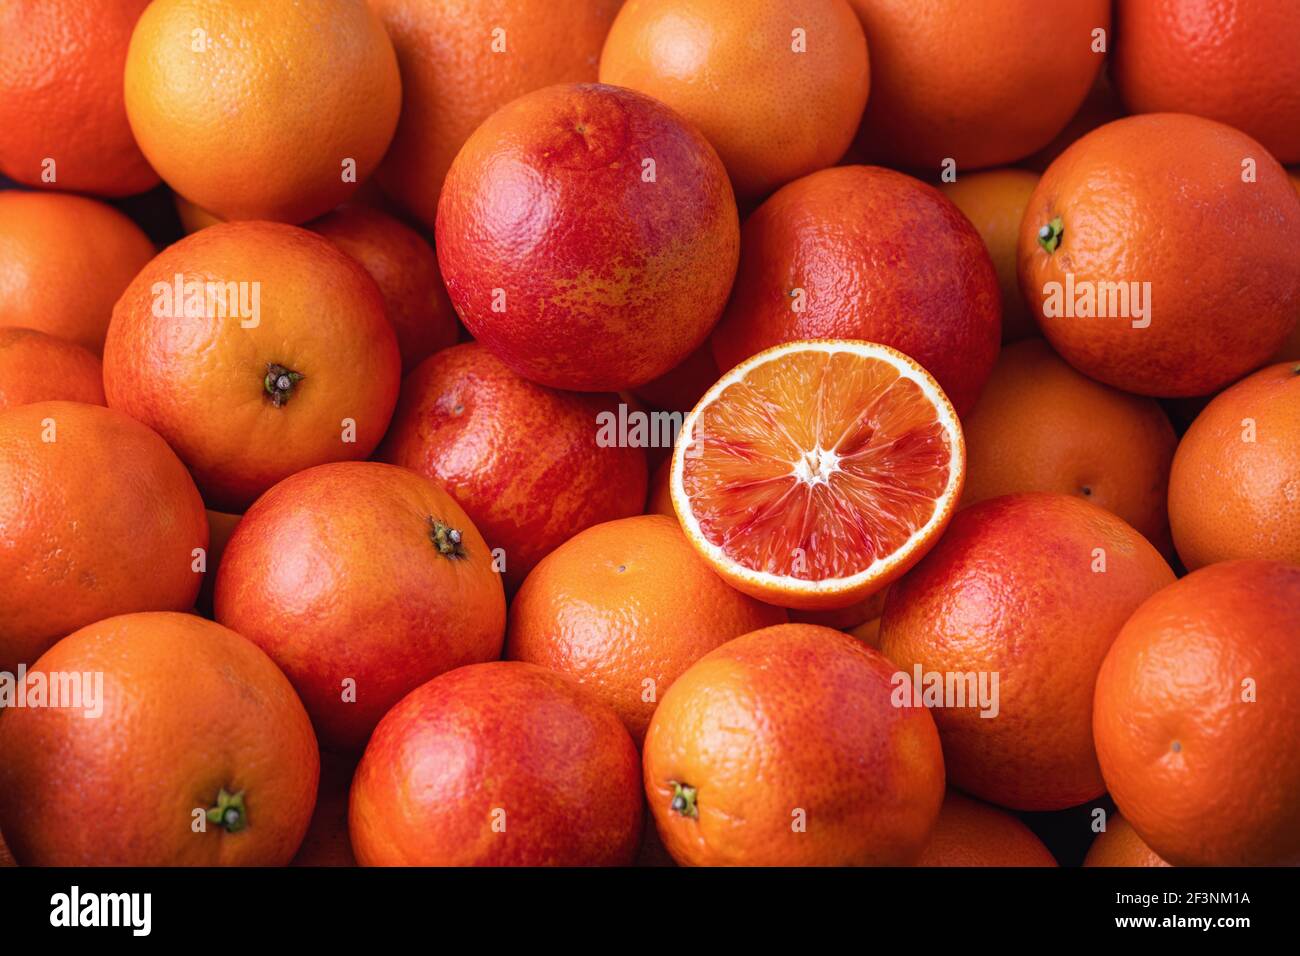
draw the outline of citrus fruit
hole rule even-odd
[[[1001,332],[997,275],[979,234],[954,204],[935,189],[901,173],[875,167],[849,166],[820,171],[783,187],[752,214],[742,229],[741,258],[733,295],[711,341],[719,369],[724,371],[768,347],[795,340],[821,337],[863,339],[884,344],[907,354],[935,377],[961,415],[973,404],[996,359]]]
[[[964,441],[952,406],[926,370],[895,350],[868,342],[818,340],[785,344],[757,354],[723,375],[687,417],[675,449],[670,477],[672,501],[688,539],[722,578],[744,593],[775,604],[809,610],[841,609],[864,600],[907,570],[938,539],[956,507],[965,473]]]
[[[1098,834],[1089,848],[1082,865],[1086,867],[1166,867],[1171,866],[1147,846],[1126,819],[1117,813],[1111,814],[1105,830]]]
[[[0,5],[0,126],[6,133],[0,144],[0,172],[25,185],[109,196],[124,196],[142,192],[158,183],[158,177],[139,150],[128,125],[122,91],[122,74],[132,29],[149,0],[16,0]]]
[[[395,47],[402,79],[402,111],[394,140],[377,174],[382,188],[430,228],[434,226],[440,192],[451,162],[474,130],[500,107],[529,92],[559,83],[596,81],[601,47],[622,0],[595,0],[558,4],[550,0],[480,0],[431,4],[420,0],[370,0],[370,5],[384,23]]]
[[[340,208],[309,224],[308,228],[327,238],[362,264],[378,285],[383,295],[388,318],[395,330],[403,362],[403,371],[408,372],[430,354],[456,343],[460,328],[443,284],[433,249],[419,234],[393,217],[362,205],[353,204]]]
[[[105,401],[102,384],[102,364],[96,356],[75,343],[34,330],[14,327],[0,327],[0,409],[41,401],[64,400],[103,405]]]
[[[1292,331],[1300,314],[1300,249],[1289,243],[1260,243],[1259,236],[1288,234],[1300,228],[1300,206],[1284,171],[1256,141],[1222,124],[1190,115],[1152,114],[1123,118],[1089,133],[1062,154],[1043,175],[1022,221],[1018,250],[1021,288],[1051,345],[1071,364],[1090,377],[1126,391],[1166,398],[1212,393],[1267,361]],[[1249,182],[1242,164],[1248,158],[1256,162]]]
[[[1127,524],[1102,508],[1072,496],[1031,492],[988,500],[960,511],[937,546],[910,573],[891,587],[880,626],[881,651],[911,676],[919,673],[922,699],[927,685],[937,700],[929,703],[942,740],[949,782],[969,794],[1017,810],[1060,810],[1099,796],[1105,790],[1092,739],[1092,690],[1101,662],[1124,622],[1142,601],[1175,578],[1157,551]]]
[[[114,409],[72,402],[38,402],[0,411],[0,582],[0,671],[12,672],[18,662],[32,663],[50,645],[73,630],[112,615],[145,610],[186,610],[192,608],[201,580],[194,566],[197,550],[207,548],[208,533],[202,501],[184,466],[156,433]]]
[[[379,289],[361,265],[324,238],[293,226],[261,222],[218,224],[180,240],[156,257],[132,282],[115,307],[105,352],[104,385],[109,404],[156,428],[186,462],[211,508],[239,512],[278,480],[314,464],[369,456],[387,428],[400,385],[400,356]]]
[[[361,865],[445,866],[450,865],[629,865],[635,857],[642,830],[642,800],[637,750],[616,714],[570,678],[521,661],[497,661],[457,669],[421,685],[390,711],[375,730],[353,780],[349,816],[352,844]]]
[[[960,171],[1011,163],[1042,148],[1063,128],[1084,100],[1105,57],[1094,49],[1094,31],[1110,29],[1109,0],[1080,0],[1065,4],[1044,5],[1030,0],[850,0],[863,25],[871,55],[872,90],[859,135],[859,146],[868,156],[906,167],[933,168],[952,158]]]
[[[321,753],[318,795],[309,826],[298,851],[289,865],[303,867],[355,867],[357,863],[351,847],[348,829],[348,811],[349,795],[356,759],[342,756],[325,751]]]
[[[1300,781],[1300,662],[1295,650],[1300,627],[1300,566],[1273,561],[1227,561],[1199,569],[1151,597],[1128,619],[1105,660],[1096,684],[1093,730],[1106,786],[1125,818],[1151,850],[1175,866],[1300,865],[1300,803],[1294,800]]]
[[[1170,479],[1168,505],[1174,540],[1180,558],[1189,570],[1234,558],[1268,558],[1300,564],[1300,360],[1264,368],[1220,393],[1194,421],[1179,443]]]
[[[1005,347],[977,404],[963,422],[967,453],[967,474],[962,503],[967,504],[1010,493],[1038,491],[1077,495],[1115,513],[1159,547],[1168,544],[1169,533],[1166,503],[1170,466],[1178,440],[1166,414],[1155,400],[1121,392],[1081,375],[1055,354],[1042,339],[1033,339]]]
[[[382,24],[363,0],[316,0],[309,10],[294,4],[268,4],[255,0],[155,0],[139,19],[130,41],[125,70],[125,105],[132,132],[149,162],[173,190],[223,220],[262,219],[301,223],[344,202],[376,168],[394,133],[400,108],[401,87],[396,56]]]
[[[586,685],[621,717],[633,739],[640,744],[659,700],[680,674],[706,653],[743,633],[787,621],[785,612],[733,590],[696,555],[675,520],[659,515],[642,515],[596,525],[572,537],[541,561],[531,572],[511,604],[506,656],[566,673]]]
[[[723,166],[706,140],[668,108],[641,93],[605,85],[558,85],[527,94],[494,113],[470,137],[452,165],[443,188],[437,224],[437,253],[453,304],[471,334],[518,373],[543,385],[583,391],[615,391],[642,385],[676,366],[703,342],[726,302],[738,258],[739,228],[734,198]]]
[[[82,693],[81,706],[8,707],[0,719],[0,822],[17,859],[24,864],[46,866],[285,865],[293,856],[307,828],[317,790],[318,754],[311,723],[286,679],[265,654],[236,633],[193,615],[155,611],[117,616],[88,625],[56,643],[32,668],[51,681],[58,674],[101,675],[95,694]],[[104,813],[104,800],[112,802],[112,813]]]
[[[99,356],[115,300],[156,252],[147,236],[125,215],[106,204],[76,196],[8,191],[0,191],[0,325],[26,327],[70,340]]]
[[[1025,824],[1009,813],[949,790],[945,795],[941,809],[928,843],[915,865],[924,867],[1053,867],[1058,864],[1045,845]]]
[[[404,695],[432,677],[462,665],[499,658],[505,630],[506,613],[503,589],[485,541],[455,501],[432,481],[404,469],[376,462],[342,462],[313,467],[285,479],[261,497],[240,520],[222,558],[215,589],[215,619],[258,644],[284,671],[302,698],[324,746],[343,751],[360,751],[380,717]]]
[[[1171,112],[1196,114],[1233,126],[1263,144],[1283,164],[1300,162],[1300,62],[1295,55],[1300,46],[1300,23],[1292,6],[1264,0],[1117,0],[1115,11],[1114,73],[1117,86],[1128,108],[1135,113]]]
[[[857,18],[846,0],[633,0],[624,4],[610,30],[600,60],[600,82],[636,89],[666,103],[699,129],[716,148],[740,197],[761,197],[789,181],[836,163],[851,144],[861,119],[869,88],[868,50]]]
[[[600,415],[617,415],[618,397],[611,394],[582,395],[546,388],[518,376],[477,343],[464,343],[431,356],[406,378],[390,430],[377,456],[430,477],[456,498],[493,548],[503,550],[505,584],[513,591],[541,558],[577,533],[594,524],[640,513],[646,496],[646,462],[642,448],[600,443]]]
[[[1002,341],[1010,342],[1039,334],[1037,324],[1025,304],[1019,289],[1016,252],[1021,220],[1039,178],[1036,174],[1025,170],[1006,168],[966,174],[949,183],[941,183],[940,189],[976,227],[988,250],[997,274],[1002,306]]]
[[[646,794],[664,844],[678,863],[691,865],[906,865],[914,862],[927,841],[943,798],[944,766],[933,721],[926,709],[895,707],[892,701],[895,668],[885,657],[840,632],[814,625],[786,624],[758,630],[725,643],[692,666],[668,690],[651,720],[643,755]]]

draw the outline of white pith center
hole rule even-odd
[[[829,477],[839,469],[840,457],[832,450],[817,447],[804,453],[793,465],[792,472],[797,479],[810,486],[829,483]]]

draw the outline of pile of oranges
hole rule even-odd
[[[566,0],[12,0],[0,8],[0,423],[0,861],[40,865],[1057,865],[1019,813],[1087,808],[1088,865],[1300,865],[1300,177],[1300,12],[1271,0]]]

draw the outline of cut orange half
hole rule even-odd
[[[722,577],[742,592],[773,604],[804,609],[835,609],[863,600],[903,574],[939,539],[958,503],[965,475],[965,446],[956,412],[936,381],[910,357],[884,345],[854,340],[812,340],[787,343],[757,354],[726,373],[701,399],[685,421],[671,461],[671,497],[683,529],[696,549]]]

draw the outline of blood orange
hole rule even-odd
[[[965,470],[965,446],[953,407],[932,376],[905,355],[883,345],[852,340],[811,340],[785,344],[759,353],[726,373],[705,395],[685,421],[674,455],[670,481],[673,503],[687,536],[711,566],[737,589],[771,603],[810,610],[848,607],[881,589],[918,561],[943,531],[960,496]]]

